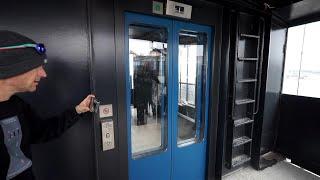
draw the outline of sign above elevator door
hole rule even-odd
[[[190,5],[185,4],[176,2],[174,1],[167,0],[166,10],[166,14],[169,15],[178,17],[182,18],[191,19],[192,6]]]

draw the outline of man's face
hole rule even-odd
[[[20,75],[16,76],[11,78],[12,85],[15,87],[18,92],[33,92],[36,90],[37,86],[42,78],[45,78],[47,75],[44,69],[43,70],[43,66],[40,66],[38,67]]]

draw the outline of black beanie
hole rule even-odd
[[[44,64],[46,60],[46,54],[40,54],[33,48],[30,47],[26,48],[21,48],[4,50],[0,50],[0,79],[4,79],[8,78],[24,73],[40,66]],[[9,31],[0,30],[0,47],[4,47],[13,46],[31,43],[31,44],[35,44],[35,42],[27,37],[24,36],[15,32]]]

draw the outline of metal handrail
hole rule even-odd
[[[259,110],[260,106],[260,100],[261,86],[262,82],[261,84],[262,74],[262,68],[264,57],[263,59],[264,43],[265,28],[265,24],[264,19],[261,19],[263,24],[261,25],[263,25],[262,32],[262,36],[261,41],[262,41],[259,58],[260,59],[259,70],[259,76],[258,85],[257,94],[258,92],[257,98],[257,102],[256,100],[254,111],[255,109],[254,114],[257,114]]]

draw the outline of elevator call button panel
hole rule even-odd
[[[110,150],[115,148],[114,135],[114,124],[112,119],[106,119],[108,120],[103,120],[101,121],[102,133],[102,145],[103,151],[105,151]]]

